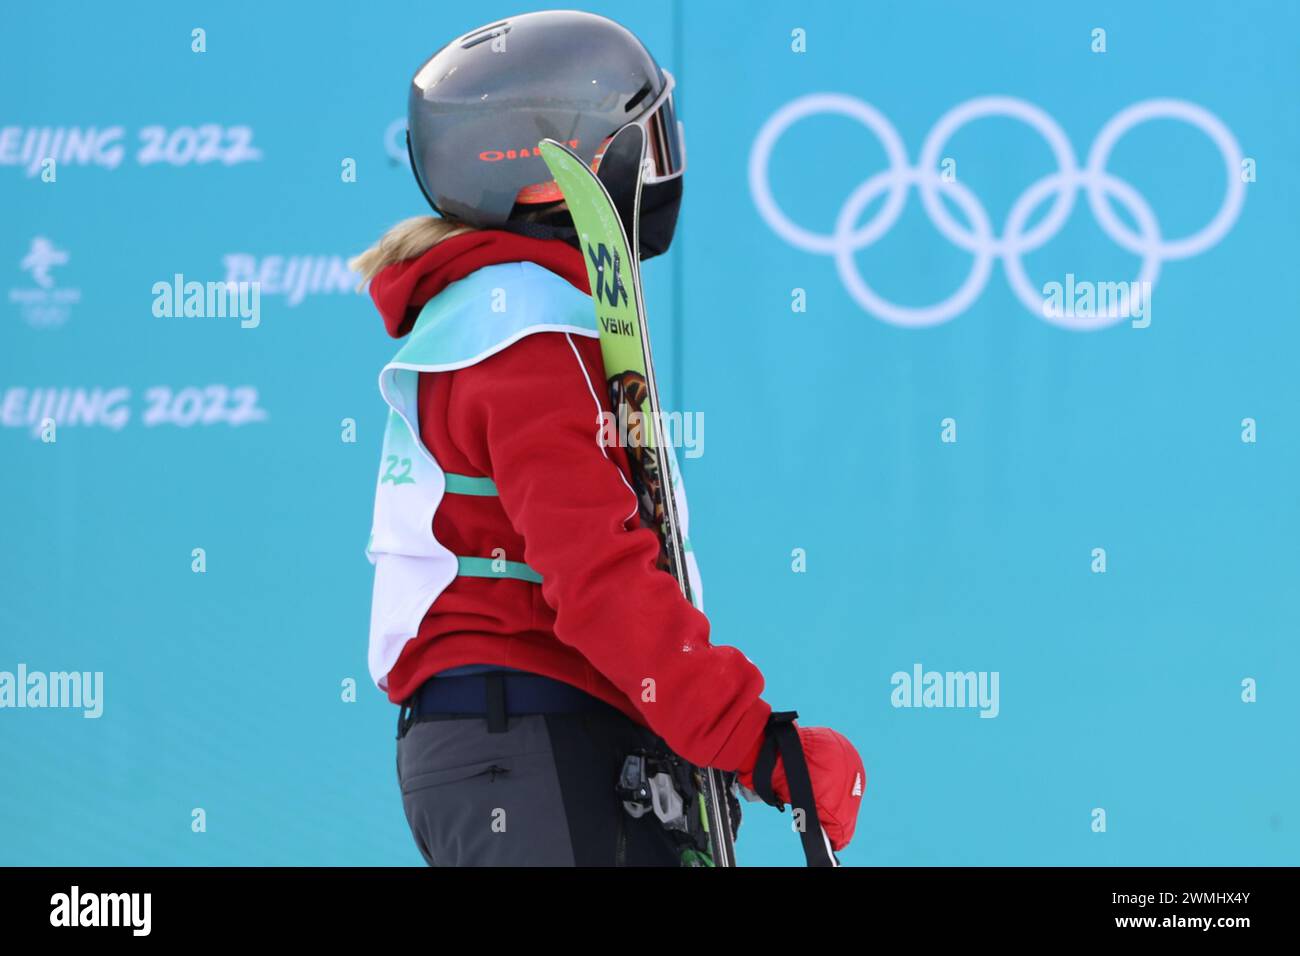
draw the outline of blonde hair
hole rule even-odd
[[[475,227],[450,219],[431,216],[419,216],[406,219],[390,228],[373,246],[347,262],[350,268],[361,275],[363,281],[357,286],[358,291],[381,270],[390,264],[418,256],[439,243],[451,237],[473,231]]]

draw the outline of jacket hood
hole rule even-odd
[[[423,307],[448,285],[488,265],[513,262],[533,262],[561,276],[585,294],[590,294],[586,265],[580,251],[562,240],[531,238],[500,230],[475,230],[442,241],[419,256],[385,266],[370,282],[370,293],[391,336],[399,338],[409,333]]]

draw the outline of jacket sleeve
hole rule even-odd
[[[601,447],[598,414],[608,406],[597,353],[583,361],[593,344],[565,333],[534,333],[480,363],[455,372],[448,405],[449,434],[475,465],[494,479],[504,511],[525,542],[524,560],[543,576],[542,595],[556,613],[555,636],[577,650],[633,703],[648,724],[673,750],[695,764],[725,770],[749,769],[771,709],[760,697],[764,682],[759,671],[738,649],[710,644],[708,619],[687,601],[673,577],[655,566],[659,545],[656,533],[639,525],[635,497],[622,470],[627,460],[622,449]]]

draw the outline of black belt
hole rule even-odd
[[[600,711],[617,711],[608,704],[568,684],[539,675],[516,672],[488,672],[481,674],[429,678],[406,703],[399,718],[399,736],[415,721],[480,717],[487,718],[489,733],[506,732],[508,718],[512,716]]]

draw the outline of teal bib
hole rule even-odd
[[[388,673],[436,599],[456,576],[503,577],[540,583],[542,577],[526,565],[499,557],[455,555],[433,535],[433,516],[446,494],[496,495],[491,478],[450,474],[443,470],[420,438],[417,405],[419,375],[470,367],[532,333],[553,332],[599,337],[591,299],[563,278],[535,264],[526,262],[491,265],[453,283],[426,305],[396,355],[381,371],[378,385],[389,410],[376,489],[373,524],[367,554],[375,569],[368,666],[375,683],[386,691]],[[684,496],[679,480],[674,481],[684,531],[687,522]],[[696,594],[700,594],[693,553],[686,558]]]

